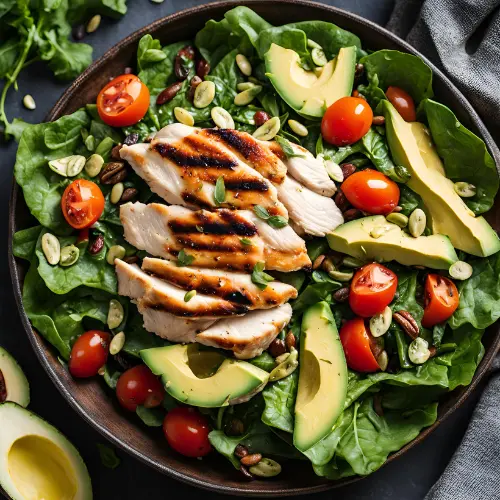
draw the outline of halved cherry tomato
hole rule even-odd
[[[337,146],[343,146],[351,144],[362,138],[369,131],[373,118],[373,112],[369,105],[364,99],[348,96],[340,99],[333,103],[326,111],[323,117],[321,125],[321,130],[323,138],[328,142]]]
[[[341,328],[339,335],[345,354],[348,367],[359,372],[373,372],[380,369],[379,365],[372,351],[370,335],[362,318],[356,318],[347,321]]]
[[[207,455],[212,449],[208,436],[210,429],[207,419],[197,409],[190,407],[179,407],[171,410],[167,413],[163,423],[163,430],[166,438],[169,444],[174,450],[183,455],[189,457],[201,457]]]
[[[425,328],[429,328],[446,320],[455,312],[459,304],[459,294],[456,286],[450,279],[436,274],[428,274],[426,280],[425,286],[424,309],[424,314],[422,320],[422,324]]]
[[[137,76],[130,74],[125,74],[115,78],[104,87],[97,96],[97,107],[99,115],[106,124],[116,127],[121,127],[133,125],[142,119],[146,113],[149,107],[150,95],[148,88]]]
[[[83,229],[90,226],[98,220],[104,209],[105,199],[99,187],[94,182],[83,179],[79,179],[72,182],[65,190],[61,199],[61,209],[66,220],[74,229]]]
[[[135,412],[138,405],[143,405],[148,408],[152,408],[160,405],[164,399],[165,393],[162,383],[151,371],[146,365],[138,365],[122,373],[117,382],[116,391],[117,397],[121,405],[126,409]]]
[[[416,116],[415,105],[413,99],[407,92],[400,88],[395,86],[391,86],[387,88],[385,93],[387,98],[393,105],[405,121],[410,122],[416,121]]]
[[[362,317],[370,317],[383,311],[386,306],[388,306],[393,299],[397,288],[398,280],[396,274],[381,264],[375,263],[370,263],[360,268],[355,274],[351,283],[349,298],[349,305],[355,314]]]
[[[400,196],[400,191],[397,184],[382,173],[372,169],[365,169],[352,174],[342,183],[341,188],[348,201],[357,209],[373,214],[388,214],[398,205]]]
[[[73,345],[69,362],[69,371],[74,377],[85,378],[95,376],[100,368],[106,363],[108,357],[110,337],[108,333],[96,330],[91,330],[81,335]]]

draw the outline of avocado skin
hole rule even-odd
[[[454,247],[467,253],[481,257],[486,257],[500,251],[500,241],[496,233],[483,217],[476,217],[454,190],[453,183],[434,168],[428,168],[420,153],[410,125],[406,123],[391,103],[382,100],[386,126],[386,134],[391,154],[395,162],[407,168],[412,176],[406,185],[421,196],[429,219],[434,233],[447,235]]]

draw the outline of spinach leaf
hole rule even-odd
[[[147,408],[139,404],[136,409],[136,413],[145,425],[149,427],[161,427],[163,423],[165,416],[165,411],[161,408]]]
[[[432,83],[432,71],[420,58],[407,53],[391,50],[384,49],[363,57],[360,61],[365,67],[369,79],[376,74],[378,78],[378,87],[384,91],[390,86],[396,86],[402,88],[411,95],[417,104],[424,99],[429,98],[433,96]]]
[[[300,58],[309,59],[309,52],[307,46],[307,37],[303,30],[291,28],[288,24],[284,26],[276,27],[271,27],[261,32],[257,40],[256,48],[261,59],[263,58],[270,48],[272,43],[274,43],[284,48],[293,50],[298,54]]]
[[[234,454],[235,449],[238,445],[246,436],[241,436],[231,437],[226,435],[223,431],[219,430],[214,430],[209,433],[209,440],[212,445],[215,449],[217,451],[228,459],[232,463],[235,468],[239,470],[240,466],[239,460]]]
[[[226,18],[221,21],[209,20],[205,25],[205,27],[198,32],[195,38],[195,44],[201,54],[210,64],[213,68],[223,57],[237,46],[240,40],[240,37],[232,33],[231,26]]]
[[[15,256],[30,261],[33,259],[35,250],[40,234],[43,229],[44,228],[40,225],[18,231],[14,234],[13,243],[13,252]]]
[[[417,323],[421,326],[421,321],[423,314],[423,309],[416,299],[418,271],[401,270],[397,272],[398,278],[397,299],[390,305],[391,309],[395,312],[402,310],[409,312],[413,316]]]
[[[276,365],[275,360],[266,350],[262,354],[252,359],[248,360],[248,362],[268,372],[270,372],[274,369]]]
[[[343,287],[342,284],[334,281],[324,281],[326,282],[310,284],[299,294],[298,298],[293,301],[292,307],[295,313],[301,312],[309,306],[323,300],[331,303],[331,293]]]
[[[399,205],[402,209],[401,213],[408,216],[418,207],[423,203],[420,196],[405,185],[399,185],[400,192],[400,196]]]
[[[499,187],[499,178],[495,163],[484,142],[477,136],[463,126],[449,108],[433,100],[427,99],[422,103],[422,109],[425,114],[433,140],[439,155],[443,160],[447,177],[453,180],[469,182],[477,187],[477,196],[463,200],[475,214],[481,214],[489,210],[492,206]]]
[[[116,454],[115,449],[109,446],[97,442],[97,446],[99,453],[101,462],[103,466],[110,469],[114,469],[119,466],[121,461]]]
[[[261,32],[272,27],[271,25],[255,12],[247,7],[239,6],[225,13],[225,18],[229,24],[233,33],[241,38],[246,38],[255,47],[257,47],[257,40]]]

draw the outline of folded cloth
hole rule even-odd
[[[500,114],[500,0],[397,0],[387,28],[406,40],[443,70],[474,106],[496,140],[500,144],[500,124],[498,118]]]

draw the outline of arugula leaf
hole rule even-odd
[[[178,253],[176,265],[179,267],[189,266],[194,260],[193,256],[186,253],[184,249],[183,249]]]
[[[215,186],[214,195],[214,199],[217,205],[220,205],[225,202],[226,194],[225,188],[224,179],[221,175],[217,179]]]
[[[254,266],[251,277],[252,282],[257,285],[259,289],[263,290],[267,287],[268,283],[274,281],[274,277],[264,272],[265,264],[264,262],[257,262]]]
[[[110,469],[114,469],[118,467],[121,462],[116,453],[114,449],[107,445],[102,444],[98,442],[96,445],[98,449],[101,462],[103,466]]]

